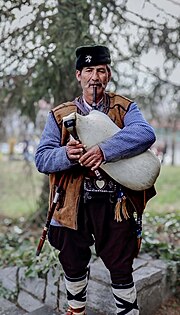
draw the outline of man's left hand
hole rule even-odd
[[[98,145],[95,145],[87,151],[87,152],[83,154],[79,160],[79,162],[81,166],[90,167],[92,171],[96,170],[104,160],[104,157],[102,152]]]

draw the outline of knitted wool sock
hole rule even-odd
[[[85,314],[83,308],[85,308],[86,300],[86,295],[88,279],[87,274],[85,274],[85,275],[78,278],[73,278],[67,277],[65,274],[65,282],[67,293],[67,298],[69,307],[73,309],[73,313],[74,315],[76,314],[83,315]],[[82,312],[79,313],[74,311],[77,309],[81,309],[82,307]]]
[[[117,314],[120,315],[126,315],[124,314],[133,315],[139,315],[139,312],[137,302],[137,297],[136,290],[134,284],[134,282],[131,283],[122,285],[112,284],[112,288],[113,294],[117,308]]]

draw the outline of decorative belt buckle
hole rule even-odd
[[[106,184],[107,184],[105,180],[101,179],[103,180],[97,180],[99,179],[95,180],[95,187],[96,185],[97,189],[101,189],[100,190],[104,188],[105,188]]]
[[[110,181],[104,178],[101,180],[95,178],[91,178],[85,177],[84,182],[84,191],[92,192],[94,193],[98,192],[109,193],[115,193],[116,189],[116,184],[111,179]]]

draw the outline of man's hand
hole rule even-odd
[[[84,145],[79,142],[79,141],[73,139],[71,140],[67,143],[66,148],[67,155],[70,160],[79,160],[79,159],[81,156],[84,150]]]
[[[79,158],[79,162],[81,166],[90,167],[92,171],[96,170],[104,160],[103,154],[98,145],[96,145],[91,148]]]

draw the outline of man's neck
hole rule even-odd
[[[85,103],[91,106],[93,103],[93,98],[91,97],[87,97],[84,95],[83,94],[83,99]],[[98,99],[97,97],[96,103],[97,107],[98,105],[102,100],[104,96],[103,93]]]

